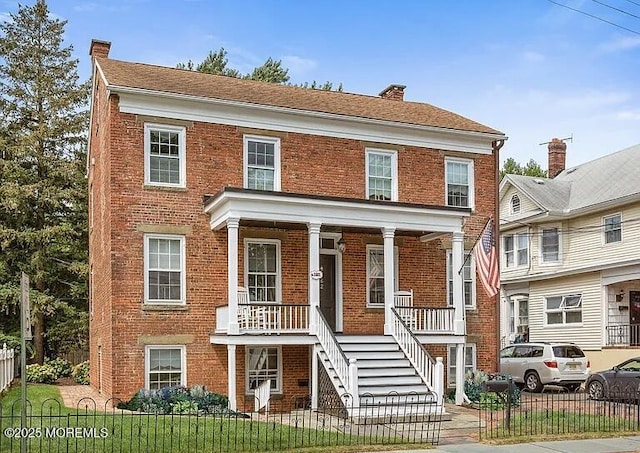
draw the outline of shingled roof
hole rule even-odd
[[[117,87],[150,90],[156,92],[232,101],[300,110],[395,122],[454,130],[505,135],[501,132],[449,111],[424,103],[383,99],[378,97],[340,92],[317,90],[202,73],[192,71],[138,63],[127,62],[106,58],[95,58],[110,88],[117,91]]]

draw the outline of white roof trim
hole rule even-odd
[[[453,209],[388,202],[372,202],[348,199],[314,197],[305,195],[232,189],[225,189],[205,205],[204,211],[211,215],[210,225],[213,230],[224,228],[228,219],[294,223],[304,224],[315,223],[334,226],[377,229],[385,227],[408,231],[452,233],[462,231],[462,220],[470,215],[470,211],[465,209]]]
[[[528,275],[510,278],[501,273],[501,285],[508,285],[516,283],[525,283],[535,281],[548,280],[563,277],[582,274],[592,272],[604,271],[621,267],[640,264],[640,260],[636,259],[628,260],[629,261],[607,263],[585,266],[580,267],[547,272],[533,275]]]
[[[492,141],[506,139],[505,135],[426,126],[345,115],[234,101],[170,93],[134,88],[109,85],[111,91],[120,95],[120,111],[127,113],[231,125],[250,128],[293,132],[314,135],[328,136],[383,143],[395,144],[490,155],[493,151]]]

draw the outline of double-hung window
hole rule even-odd
[[[504,264],[506,268],[525,266],[529,265],[529,242],[527,233],[517,233],[515,234],[507,235],[503,236]]]
[[[465,308],[471,308],[475,306],[475,277],[475,272],[473,260],[473,255],[466,252],[465,253],[466,262],[464,264],[462,273],[463,279],[463,285]],[[447,251],[447,296],[448,306],[453,306],[453,276],[454,270],[452,267],[452,251]],[[459,270],[455,270],[457,273]]]
[[[254,302],[279,303],[281,299],[280,244],[279,240],[259,239],[247,239],[245,242],[245,271],[246,283],[249,294],[249,299]]]
[[[145,351],[145,387],[151,390],[155,390],[167,387],[186,386],[186,351],[185,346],[173,346],[159,345],[157,346],[146,346]]]
[[[145,303],[152,303],[185,304],[185,236],[173,235],[163,235],[149,234],[144,236],[144,245],[145,267],[144,273],[145,287]]]
[[[582,322],[582,295],[578,294],[577,295],[559,296],[547,297],[545,310],[546,314],[546,325],[553,325],[574,324]]]
[[[449,345],[447,362],[448,368],[448,387],[456,387],[456,345]],[[465,374],[476,369],[476,344],[465,344],[464,365]]]
[[[244,187],[250,189],[270,191],[280,191],[280,139],[272,137],[263,137],[244,135]]]
[[[556,226],[551,228],[543,228],[541,234],[541,253],[542,263],[557,262],[560,260],[560,231]]]
[[[265,347],[256,346],[246,347],[246,374],[246,383],[245,388],[248,393],[270,379],[270,387],[272,392],[281,393],[282,389],[282,352],[280,348],[271,346]]]
[[[604,240],[605,244],[620,242],[622,239],[622,232],[621,217],[620,213],[615,215],[609,216],[603,218],[604,226]]]
[[[384,200],[397,201],[398,197],[397,158],[397,152],[391,151],[372,149],[366,149],[366,186],[367,198],[371,200]]]
[[[376,245],[367,245],[367,305],[374,307],[383,307],[385,300],[384,255],[384,247]],[[398,289],[398,261],[397,250],[394,248],[394,269],[395,279],[394,291]]]
[[[445,161],[445,167],[446,205],[449,206],[474,208],[474,176],[473,161],[464,159],[447,158]]]
[[[175,187],[186,187],[185,128],[176,126],[152,124],[146,123],[144,129],[145,184],[158,186]]]

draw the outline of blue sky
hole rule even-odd
[[[201,61],[211,49],[227,48],[230,65],[246,73],[269,57],[283,60],[294,83],[312,81],[342,83],[345,91],[375,95],[392,82],[407,85],[404,99],[434,104],[505,132],[509,137],[500,157],[512,157],[523,164],[532,158],[547,168],[546,140],[574,136],[568,144],[567,166],[577,165],[640,142],[640,0],[554,0],[637,32],[627,31],[544,0],[427,0],[403,1],[353,0],[349,1],[257,0],[220,1],[208,0],[48,0],[52,14],[67,20],[66,43],[73,45],[82,77],[88,77],[90,68],[88,49],[92,38],[112,41],[111,58],[171,66],[183,60]],[[17,10],[17,1],[0,0],[0,21]],[[623,10],[629,15],[607,7],[601,3]]]

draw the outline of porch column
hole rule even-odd
[[[311,361],[312,359],[311,368],[312,369],[311,376],[311,410],[318,410],[318,396],[319,388],[318,381],[319,377],[318,358],[318,354],[320,349],[319,345],[315,344],[311,347],[312,354]]]
[[[466,335],[465,318],[465,311],[463,283],[463,273],[461,270],[464,260],[464,249],[463,244],[464,236],[464,232],[452,232],[452,264],[451,268],[452,272],[453,294],[453,305],[455,310],[454,315],[454,331],[456,335]]]
[[[309,244],[309,275],[308,279],[309,283],[309,333],[314,336],[317,332],[318,316],[316,307],[319,307],[320,299],[320,278],[314,278],[313,274],[320,270],[320,244],[319,240],[320,236],[321,222],[308,222]]]
[[[395,278],[394,247],[394,242],[395,228],[389,227],[384,227],[382,230],[384,242],[384,274],[385,296],[385,315],[384,334],[389,336],[392,332],[393,316],[391,309],[393,307],[394,299]]]
[[[461,406],[464,402],[464,382],[465,368],[464,364],[465,352],[465,344],[456,344],[456,359],[455,357],[456,365],[456,379],[455,404]]]
[[[229,409],[233,411],[237,411],[236,390],[236,345],[234,344],[227,345],[228,359],[228,401]]]
[[[227,241],[228,253],[228,294],[229,316],[229,321],[228,334],[239,334],[238,315],[238,302],[237,298],[238,288],[238,242],[239,218],[229,218],[226,224],[228,237]]]

